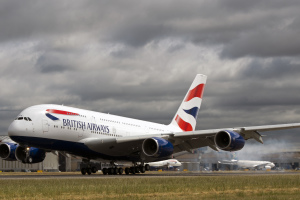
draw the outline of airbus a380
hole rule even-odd
[[[265,168],[266,169],[270,169],[276,166],[275,165],[275,164],[269,161],[262,161],[244,160],[237,160],[231,159],[233,160],[226,160],[218,161],[218,163],[228,165],[236,165],[240,168],[245,169],[261,169]]]
[[[167,168],[174,167],[180,167],[182,165],[181,162],[180,162],[176,159],[170,159],[161,161],[147,163],[151,166],[150,167],[158,168],[167,167]]]
[[[263,143],[262,138],[259,132],[300,127],[300,123],[231,128],[203,130],[195,130],[197,116],[202,100],[203,93],[207,77],[204,75],[198,74],[195,78],[170,124],[166,125],[97,112],[59,105],[46,104],[42,105],[37,105],[24,109],[11,124],[8,129],[8,134],[12,141],[2,141],[0,148],[0,158],[7,160],[16,160],[26,163],[38,163],[44,160],[46,152],[60,152],[82,157],[83,167],[81,167],[82,175],[94,173],[98,170],[90,161],[100,159],[110,161],[111,167],[102,169],[103,174],[122,174],[124,169],[116,167],[115,162],[120,161],[128,161],[132,162],[132,167],[125,168],[125,174],[143,173],[150,168],[146,163],[164,160],[171,158],[172,154],[183,151],[190,151],[193,149],[208,146],[214,150],[235,151],[242,149],[246,140],[253,138],[257,141]]]

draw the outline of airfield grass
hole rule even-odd
[[[281,199],[299,199],[300,195],[300,175],[273,175],[251,176],[243,175],[233,176],[208,176],[186,177],[152,177],[140,178],[142,177],[114,178],[62,179],[0,179],[0,199],[252,199],[268,199],[272,200]]]

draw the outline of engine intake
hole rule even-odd
[[[45,158],[46,154],[44,150],[32,147],[25,147],[19,146],[16,148],[15,155],[17,160],[23,163],[37,163],[42,162]]]
[[[17,160],[15,156],[15,151],[18,145],[13,143],[4,143],[0,145],[0,157],[4,160],[11,161],[15,161]]]
[[[155,137],[151,138],[145,139],[142,145],[142,149],[145,155],[152,157],[160,158],[164,157],[168,157],[173,154],[174,148],[172,144],[168,141],[162,138]]]
[[[244,147],[245,141],[243,137],[239,134],[233,131],[225,130],[223,131],[221,131],[216,134],[214,139],[215,141],[215,143],[219,149],[221,149],[225,151],[236,151],[240,150]]]

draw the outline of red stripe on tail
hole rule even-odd
[[[190,123],[186,122],[179,117],[179,115],[177,115],[175,119],[175,120],[179,126],[183,131],[193,131],[193,129]]]
[[[189,92],[185,100],[185,102],[189,101],[195,97],[197,97],[202,98],[204,90],[204,88],[205,84],[199,84],[198,86],[191,90]]]

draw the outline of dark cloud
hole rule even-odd
[[[268,79],[272,79],[293,78],[297,78],[293,76],[298,76],[300,73],[300,64],[294,63],[289,59],[287,58],[275,58],[267,61],[259,59],[253,59],[246,69],[245,67],[244,69],[240,71],[241,78],[244,79],[248,78],[251,79],[262,79],[266,80]]]
[[[237,0],[195,1],[184,2],[171,0],[146,2],[126,1],[50,1],[44,2],[32,0],[23,1],[12,0],[0,2],[0,83],[2,87],[0,93],[0,131],[5,134],[11,121],[22,109],[35,104],[50,103],[61,104],[168,124],[171,120],[196,74],[201,73],[209,75],[200,112],[197,127],[199,129],[230,127],[297,122],[300,117],[299,74],[299,42],[300,18],[299,14],[300,2],[295,0],[266,0],[242,1]]]

